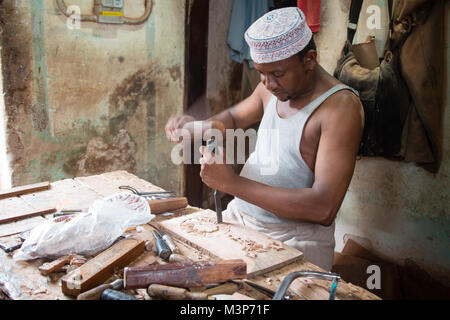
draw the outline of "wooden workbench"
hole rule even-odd
[[[125,171],[116,171],[109,173],[87,177],[82,177],[54,182],[49,190],[34,193],[0,200],[0,217],[15,212],[33,209],[38,210],[43,208],[54,207],[60,210],[88,209],[95,200],[121,192],[128,192],[117,188],[122,185],[129,185],[141,191],[158,191],[162,189]],[[15,262],[11,256],[0,250],[0,299],[27,300],[51,300],[60,299],[65,300],[73,298],[64,295],[61,290],[61,278],[65,273],[59,273],[48,276],[42,276],[37,268],[47,260],[42,259],[26,262]],[[331,282],[322,280],[308,279],[296,279],[289,288],[288,293],[300,299],[311,300],[328,300]],[[274,271],[251,279],[254,282],[276,291],[284,277],[293,271],[324,271],[306,260],[301,260]],[[52,217],[52,215],[31,218],[18,222],[0,225],[0,240],[12,239],[23,232]],[[341,280],[337,289],[336,299],[347,300],[380,300],[377,296],[364,289],[345,282]],[[208,256],[185,244],[177,242],[182,254],[194,260],[210,260]],[[152,226],[146,225],[133,232],[133,236],[145,240],[153,239]],[[268,299],[268,297],[254,290],[244,289],[239,292],[256,299]],[[201,210],[202,209],[192,207],[174,212],[173,216],[177,216]],[[169,219],[172,216],[158,216],[154,220]],[[132,294],[137,292],[128,292]]]

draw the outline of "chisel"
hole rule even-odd
[[[165,241],[167,245],[173,253],[178,253],[178,249],[173,241],[170,236],[163,232],[163,231],[160,230],[158,231],[161,236],[161,238]]]
[[[217,223],[219,224],[223,222],[222,213],[221,199],[220,194],[218,190],[213,190],[214,195],[215,205],[217,217]],[[212,139],[211,139],[207,141],[207,148],[212,152],[219,156],[220,154],[217,145],[216,141]]]
[[[100,300],[101,297],[103,292],[107,289],[121,290],[123,287],[123,281],[122,279],[118,279],[113,282],[107,284],[103,284],[90,290],[83,293],[77,296],[77,300]]]

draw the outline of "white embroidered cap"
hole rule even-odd
[[[253,23],[245,33],[245,39],[250,48],[250,54],[254,63],[270,63],[286,59],[294,55],[304,49],[308,44],[312,37],[312,32],[307,24],[304,13],[298,7],[289,7],[271,11],[266,14]]]

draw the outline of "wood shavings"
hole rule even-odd
[[[152,251],[154,246],[154,242],[150,240],[147,240],[145,243],[145,247],[146,251]]]
[[[256,258],[258,253],[262,253],[267,252],[272,250],[281,251],[279,250],[284,250],[281,243],[273,242],[270,243],[266,245],[259,244],[252,240],[247,239],[243,239],[240,237],[235,237],[229,233],[228,237],[233,240],[239,243],[243,246],[242,249],[246,254],[246,256],[253,258]]]
[[[67,265],[65,266],[61,269],[65,270],[66,274],[68,274],[77,269],[78,269],[78,266],[74,265]],[[81,275],[80,276],[81,278]]]
[[[32,294],[34,295],[45,294],[47,293],[47,289],[45,288],[40,288],[38,289],[33,291]]]
[[[85,257],[78,255],[74,255],[71,260],[70,262],[70,266],[74,266],[78,267],[81,266],[87,262],[87,259]]]
[[[152,300],[152,299],[149,294],[148,295],[147,289],[135,289],[136,295],[133,296],[139,300]]]
[[[65,271],[64,273],[60,272],[56,272],[56,273],[49,274],[47,277],[47,282],[52,283],[54,283],[60,280],[61,277],[65,275]]]
[[[28,295],[32,295],[33,294],[33,290],[27,286],[25,285],[21,285],[20,288],[21,291],[28,294]]]
[[[299,278],[298,280],[309,288],[311,288],[311,287],[314,283],[315,282],[310,279],[306,278]]]
[[[200,235],[204,235],[213,233],[219,231],[219,226],[215,220],[211,218],[207,217],[202,217],[198,218],[188,219],[184,221],[179,225],[186,231],[190,233],[195,233]]]
[[[268,247],[271,249],[278,251],[286,250],[283,247],[283,246],[281,242],[277,242],[273,241],[275,242],[270,243]]]

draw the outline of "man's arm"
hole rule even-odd
[[[264,112],[264,100],[267,96],[268,92],[261,83],[249,97],[237,104],[225,110],[220,113],[202,121],[202,131],[204,132],[209,129],[217,129],[224,133],[225,129],[237,129],[239,128],[246,129],[255,123],[261,120]],[[189,130],[193,133],[194,124],[195,118],[188,116],[175,116],[170,118],[165,128],[167,137],[172,140],[179,135],[176,130],[183,128]]]
[[[315,182],[311,188],[295,189],[273,187],[256,182],[231,173],[224,165],[203,165],[202,179],[212,187],[233,195],[269,211],[280,217],[294,220],[311,222],[328,226],[332,224],[343,200],[353,174],[359,143],[362,135],[364,118],[362,106],[357,98],[350,93],[336,96],[329,102],[326,116],[321,123],[321,134],[315,167]],[[215,185],[214,181],[222,181],[222,183]]]
[[[226,129],[246,129],[261,120],[264,113],[264,101],[267,97],[268,93],[263,84],[261,82],[254,91],[252,95],[232,107],[227,109],[219,114],[208,119],[214,121],[214,120],[221,121],[224,125]]]

